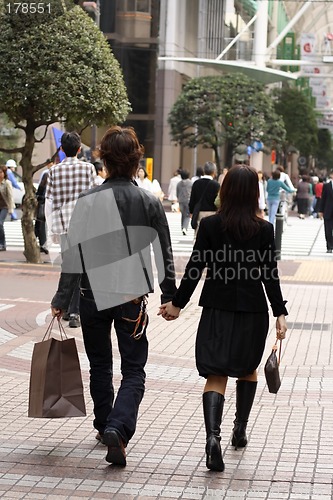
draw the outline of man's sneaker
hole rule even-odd
[[[70,314],[69,325],[69,327],[73,328],[77,328],[81,326],[80,319],[78,314]]]
[[[187,235],[187,231],[184,227],[184,229],[182,229],[182,233],[185,237]]]
[[[115,465],[126,466],[126,455],[124,443],[120,435],[114,430],[104,432],[103,437],[103,443],[108,446],[108,452],[106,456],[106,461]]]

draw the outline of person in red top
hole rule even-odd
[[[318,217],[318,207],[320,206],[320,202],[322,194],[323,188],[323,179],[319,177],[318,182],[314,183],[314,189],[315,201],[313,209],[313,214],[311,214],[315,217]]]

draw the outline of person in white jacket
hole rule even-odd
[[[150,192],[152,192],[152,183],[148,177],[148,173],[147,172],[143,167],[139,167],[135,180],[138,186],[139,187],[146,190]]]
[[[168,189],[168,200],[171,201],[171,211],[174,212],[179,212],[179,205],[177,197],[177,186],[181,179],[180,173],[180,169],[178,169],[174,174],[174,176],[170,179]]]

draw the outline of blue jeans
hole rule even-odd
[[[144,368],[146,364],[148,355],[148,342],[145,332],[139,340],[135,340],[131,335],[136,324],[122,318],[137,318],[140,311],[140,304],[128,303],[104,310],[98,311],[91,291],[83,290],[80,299],[80,313],[84,344],[90,365],[90,392],[93,400],[95,417],[93,425],[102,435],[105,431],[117,430],[126,445],[135,432],[139,406],[143,397],[145,389],[145,373]],[[122,380],[117,394],[114,401],[113,372],[113,362],[111,338],[111,329],[113,322],[115,329],[121,361],[121,368]]]
[[[11,219],[12,221],[16,221],[18,219],[17,214],[15,208],[11,214]]]
[[[4,222],[7,216],[8,210],[7,208],[4,208],[0,209],[0,247],[6,248],[5,234],[4,229]]]
[[[269,200],[268,198],[267,203],[268,208],[269,222],[272,222],[270,223],[275,224],[275,219],[276,215],[279,205],[280,201],[279,199],[275,200]]]

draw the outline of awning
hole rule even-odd
[[[294,73],[277,70],[271,68],[254,66],[254,63],[247,61],[227,61],[211,59],[176,57],[159,57],[158,59],[161,61],[180,62],[199,65],[213,68],[215,70],[220,70],[226,72],[240,72],[264,84],[268,84],[278,82],[289,80],[297,80],[298,75]]]

